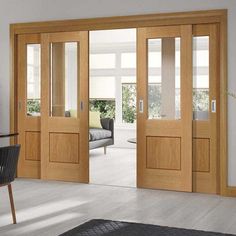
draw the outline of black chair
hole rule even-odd
[[[14,224],[16,224],[16,217],[14,203],[12,191],[11,182],[13,182],[15,178],[17,166],[19,155],[20,149],[20,145],[11,145],[13,146],[1,147],[0,150],[0,187],[4,186],[8,186],[9,197],[10,199],[11,209],[13,221]]]

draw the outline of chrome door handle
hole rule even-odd
[[[143,100],[141,100],[143,99],[139,100],[139,112],[142,113],[143,113]]]
[[[211,103],[211,111],[212,113],[216,113],[216,100],[212,100]]]

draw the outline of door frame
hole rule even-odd
[[[110,17],[83,19],[50,21],[42,22],[23,23],[11,24],[10,27],[10,106],[10,128],[11,132],[17,131],[17,103],[18,105],[17,96],[17,36],[21,34],[40,33],[65,32],[76,31],[83,31],[117,29],[146,27],[161,26],[174,25],[218,23],[220,30],[220,42],[219,46],[220,54],[219,62],[220,68],[220,112],[219,116],[220,122],[218,141],[220,143],[219,158],[219,171],[220,179],[219,183],[221,195],[230,196],[236,196],[236,187],[232,187],[228,186],[228,157],[227,112],[227,48],[227,9],[223,9],[221,10],[193,11],[191,12],[166,13],[141,15]],[[17,143],[17,138],[12,138],[11,143]]]

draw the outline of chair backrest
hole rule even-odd
[[[0,185],[3,185],[12,182],[15,178],[15,177],[17,166],[19,155],[20,149],[20,145],[11,145],[13,146],[1,147],[0,150]]]

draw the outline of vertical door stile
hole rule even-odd
[[[142,101],[143,105],[141,112],[140,108],[138,103],[136,107],[138,108],[137,113],[137,187],[142,187],[142,181],[144,173],[143,172],[143,166],[145,165],[145,161],[143,157],[145,157],[146,153],[146,145],[141,145],[146,142],[145,132],[146,134],[145,127],[145,122],[147,111],[146,105],[147,103],[147,96],[145,91],[147,90],[147,86],[145,78],[147,77],[147,59],[146,61],[147,55],[147,49],[145,35],[145,28],[138,28],[137,31],[137,101]]]
[[[184,141],[181,149],[183,157],[181,164],[184,169],[188,170],[186,177],[186,183],[184,183],[184,187],[191,192],[192,190],[192,74],[192,68],[193,64],[192,63],[192,25],[185,25],[181,27],[182,42],[181,45],[181,85],[182,83],[181,96],[182,126],[183,137]]]
[[[41,92],[42,102],[42,115],[41,122],[41,178],[43,179],[47,179],[47,172],[48,174],[46,158],[44,158],[49,156],[48,148],[46,148],[49,144],[49,136],[47,132],[48,128],[48,124],[47,120],[49,115],[49,88],[50,84],[49,79],[49,64],[50,66],[49,56],[50,52],[49,51],[49,35],[47,34],[42,34],[41,37],[42,57],[41,55],[41,68],[42,88]]]

